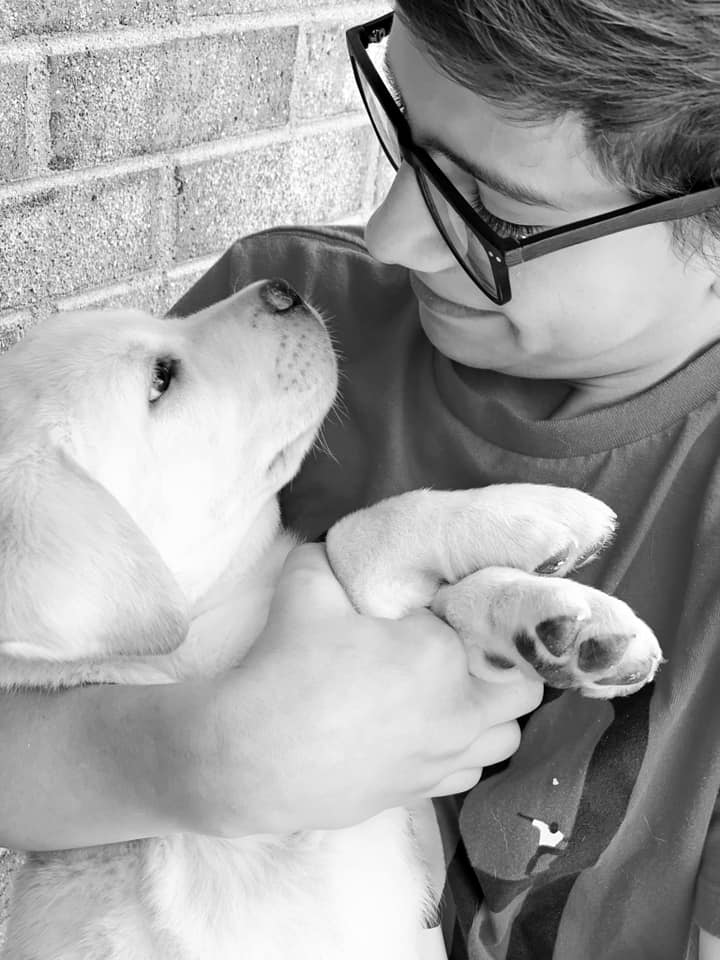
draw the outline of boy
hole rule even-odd
[[[507,960],[672,960],[720,957],[720,703],[720,596],[717,557],[720,544],[720,284],[717,260],[720,213],[720,60],[720,7],[683,0],[567,0],[406,0],[392,15],[348,32],[351,57],[368,112],[398,175],[364,232],[369,256],[356,236],[344,231],[271,231],[240,242],[180,305],[194,308],[260,276],[280,274],[329,315],[344,359],[343,397],[350,416],[326,425],[328,453],[309,457],[282,499],[286,521],[313,539],[339,516],[369,502],[413,487],[459,488],[518,480],[573,485],[599,496],[617,510],[618,539],[581,578],[628,601],[654,629],[668,658],[654,685],[633,696],[609,702],[584,700],[572,692],[548,696],[525,726],[519,751],[464,795],[437,803],[448,867],[443,921],[450,957]]]
[[[516,960],[717,957],[720,928],[720,826],[715,809],[720,785],[719,608],[716,561],[720,530],[716,450],[720,441],[720,299],[712,257],[716,219],[718,40],[720,17],[714,5],[675,0],[544,3],[540,0],[409,0],[398,5],[383,63],[363,50],[379,46],[391,23],[352,33],[356,69],[384,147],[399,169],[392,189],[366,228],[370,257],[356,235],[341,231],[273,231],[239,242],[179,305],[193,310],[260,276],[281,275],[330,316],[344,356],[344,400],[350,416],[325,426],[331,457],[312,455],[283,498],[287,523],[314,539],[348,510],[415,486],[470,487],[501,481],[551,482],[581,487],[607,501],[620,516],[617,543],[583,572],[583,579],[624,598],[655,629],[668,659],[652,688],[613,703],[584,700],[571,693],[548,697],[526,723],[519,751],[467,793],[481,767],[514,751],[512,718],[532,708],[536,691],[519,691],[504,714],[491,689],[471,692],[439,669],[437,699],[447,704],[455,684],[464,713],[443,713],[443,766],[405,762],[383,800],[413,795],[459,793],[438,805],[449,871],[442,919],[451,956]],[[127,762],[146,794],[116,804],[120,832],[167,828],[169,806],[184,825],[252,831],[267,825],[326,825],[372,808],[368,784],[392,777],[391,743],[398,759],[411,753],[413,724],[425,740],[435,724],[428,666],[444,642],[448,660],[458,655],[451,637],[419,614],[413,622],[419,660],[403,703],[410,713],[414,689],[423,701],[411,724],[383,715],[394,736],[364,741],[378,765],[363,778],[347,753],[345,794],[323,767],[317,736],[304,753],[310,773],[288,752],[288,783],[253,750],[252,710],[237,709],[240,744],[218,759],[202,737],[185,774],[172,749],[160,752],[186,800],[146,798],[156,774],[110,752],[113,775]],[[384,646],[403,650],[399,629],[353,617],[328,580],[316,547],[296,552],[256,660],[225,683],[216,708],[227,732],[232,705],[301,668],[315,641],[353,630],[359,652],[366,633],[370,690]],[[76,789],[108,835],[107,759],[91,761],[92,783]],[[181,695],[204,730],[208,691],[162,693],[157,711],[182,723],[183,712],[167,702]],[[55,716],[87,719],[92,691],[74,692]],[[331,644],[323,644],[329,691],[342,688],[342,666]],[[151,758],[170,740],[145,705],[139,730],[153,729]],[[451,749],[470,703],[474,703],[473,742]],[[373,62],[404,102],[400,116],[379,88]],[[233,822],[225,796],[235,784],[245,805]],[[194,796],[192,786],[204,764],[215,789]],[[38,750],[55,733],[35,708]],[[88,737],[87,724],[74,721],[62,743]],[[285,741],[281,728],[256,732],[261,744]],[[128,725],[136,715],[116,698],[111,707]],[[272,808],[259,818],[258,782]],[[119,744],[105,722],[97,743]],[[334,788],[321,811],[319,781]],[[309,614],[305,601],[311,588],[321,607]],[[353,787],[366,802],[346,811]],[[537,244],[507,248],[502,239],[533,240]],[[73,770],[67,746],[60,781]],[[649,207],[616,214],[647,196]],[[73,818],[68,833],[86,843]],[[131,689],[114,698],[143,696]]]

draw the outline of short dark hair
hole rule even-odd
[[[638,199],[679,194],[720,182],[720,2],[709,0],[398,0],[397,14],[420,41],[430,57],[452,79],[484,97],[503,103],[510,118],[547,120],[573,113],[583,122],[587,144],[601,171],[611,180],[625,186]],[[720,207],[693,219],[703,229],[688,231],[680,222],[675,236],[684,241],[720,240]]]

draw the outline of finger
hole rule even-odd
[[[295,600],[302,601],[307,609],[321,607],[326,613],[333,608],[338,612],[351,612],[353,608],[344,590],[332,571],[327,558],[324,544],[310,543],[297,546],[288,554],[279,579],[272,604],[276,606]]]
[[[303,543],[294,547],[288,554],[282,572],[292,572],[296,570],[306,570],[320,572],[330,569],[324,543]]]
[[[521,742],[521,733],[519,724],[513,720],[487,729],[471,744],[455,762],[455,766],[464,769],[486,766],[506,760],[515,753]]]
[[[483,768],[504,761],[515,753],[521,743],[521,734],[520,727],[514,720],[486,730],[470,747],[454,760],[452,772],[441,778],[425,795],[427,797],[448,795],[461,792],[474,786],[482,772]]]
[[[524,676],[516,682],[498,684],[475,678],[471,679],[478,722],[477,729],[484,729],[524,715],[536,709],[542,701],[544,687],[541,681]]]
[[[425,796],[425,798],[449,796],[465,792],[473,788],[479,781],[483,771],[483,767],[479,767],[457,772],[444,779],[429,791]]]
[[[454,628],[435,614],[430,608],[419,607],[411,610],[407,613],[403,615],[402,620],[408,627],[416,626],[421,629],[431,627],[435,636],[440,636],[444,635],[448,641],[458,648],[462,647],[462,642]]]
[[[443,796],[461,792],[472,788],[480,778],[483,768],[505,760],[515,753],[521,743],[521,732],[518,724],[513,721],[491,728],[484,732],[456,762],[461,768],[446,776],[426,796]]]

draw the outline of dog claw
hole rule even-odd
[[[592,683],[602,686],[628,686],[644,682],[653,672],[657,662],[653,657],[648,659],[634,666],[617,676],[611,676],[594,679]]]
[[[534,573],[538,575],[550,576],[556,573],[560,570],[567,564],[570,554],[570,547],[568,546],[555,554],[546,560],[541,564],[535,568]]]

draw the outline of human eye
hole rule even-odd
[[[486,224],[496,233],[505,238],[516,240],[521,240],[534,235],[548,229],[545,225],[528,225],[511,222],[498,217],[488,210],[482,201],[479,191],[475,188],[467,199],[472,207]]]
[[[473,181],[472,187],[467,191],[461,190],[471,206],[495,233],[503,237],[515,240],[521,240],[549,229],[544,225],[534,225],[520,224],[502,219],[493,214],[483,203],[477,185],[477,181]],[[393,74],[383,57],[381,72],[387,88],[400,112],[405,116],[406,108]],[[447,174],[451,180],[456,180],[451,174]]]

